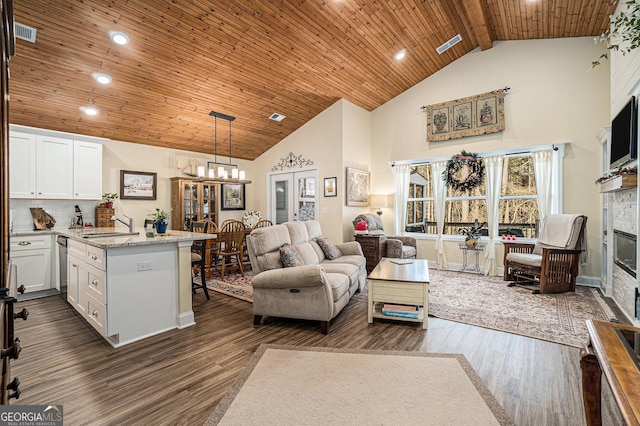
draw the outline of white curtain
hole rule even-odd
[[[394,208],[395,213],[394,222],[394,235],[402,235],[405,229],[406,219],[406,210],[409,187],[410,173],[411,168],[410,164],[396,164],[392,166],[392,170],[394,177],[394,187],[395,191]]]
[[[496,267],[495,242],[498,236],[499,224],[499,205],[501,188],[503,157],[502,155],[497,155],[482,158],[485,166],[485,185],[489,240],[484,255],[487,259],[485,275],[496,275]]]
[[[448,267],[443,240],[443,233],[445,218],[446,196],[447,184],[441,176],[447,165],[447,161],[442,161],[440,162],[431,163],[432,188],[435,206],[435,212],[437,224],[436,252],[437,254],[437,269],[448,269]]]
[[[538,202],[537,202],[540,222],[551,213],[552,205],[552,183],[553,161],[553,152],[552,148],[547,150],[536,151],[532,152]]]

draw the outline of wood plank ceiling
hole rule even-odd
[[[488,50],[495,41],[567,37],[596,36],[605,30],[617,3],[611,0],[301,0],[172,1],[148,0],[14,0],[15,21],[38,29],[36,43],[17,39],[17,54],[11,59],[10,119],[12,123],[164,147],[229,156],[229,123],[218,119],[217,144],[214,148],[214,120],[209,114],[210,110],[237,117],[232,124],[232,157],[253,160],[342,97],[369,112],[477,47]],[[126,33],[132,42],[125,46],[114,45],[108,37],[112,30]],[[463,40],[440,56],[434,49],[459,33]],[[114,79],[108,86],[97,83],[91,75],[104,72]],[[95,106],[100,113],[92,118],[80,111],[83,106]],[[393,59],[394,54],[405,47],[407,55],[401,62]],[[276,112],[287,116],[281,123],[267,117]]]

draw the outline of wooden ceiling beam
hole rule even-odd
[[[486,50],[491,48],[494,40],[494,32],[491,27],[487,17],[487,13],[484,8],[481,0],[464,0],[463,4],[466,10],[466,14],[471,23],[471,28],[480,46],[481,50]]]

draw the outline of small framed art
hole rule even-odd
[[[335,177],[330,177],[328,178],[324,178],[324,197],[333,197],[337,196],[337,178]]]

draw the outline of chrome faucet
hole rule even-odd
[[[130,234],[131,233],[133,233],[135,228],[134,219],[133,217],[129,217],[125,215],[122,215],[130,220],[129,221],[128,223],[119,218],[115,215],[111,216],[111,221],[118,221],[122,223],[127,226],[128,226]]]

